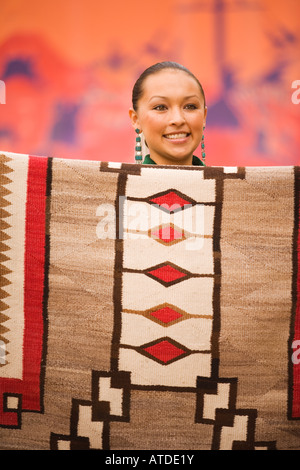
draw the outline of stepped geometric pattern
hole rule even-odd
[[[59,159],[2,153],[0,168],[1,187],[0,316],[0,448],[6,449],[213,450],[300,449],[300,168],[169,167]]]

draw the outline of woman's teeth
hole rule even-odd
[[[165,135],[166,138],[171,139],[177,139],[184,138],[188,136],[188,133],[176,133],[178,134],[173,134]]]

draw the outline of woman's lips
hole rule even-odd
[[[174,141],[181,141],[187,139],[188,136],[189,138],[190,133],[182,132],[178,133],[166,134],[164,136],[167,140]]]

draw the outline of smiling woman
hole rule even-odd
[[[137,134],[143,133],[149,152],[142,163],[146,164],[169,165],[204,165],[204,162],[193,154],[196,149],[202,141],[206,118],[207,110],[203,88],[197,78],[187,69],[182,65],[172,62],[161,62],[150,67],[144,71],[135,84],[132,95],[132,107],[129,111],[132,124]],[[139,143],[135,151],[140,152],[140,147]],[[136,159],[142,159],[139,152]],[[137,144],[141,138],[137,137]],[[205,157],[204,151],[201,155]]]

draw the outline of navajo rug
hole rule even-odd
[[[94,449],[121,450],[300,449],[300,232],[299,227],[300,167],[263,168],[195,167],[167,167],[61,159],[1,153],[1,178],[0,425],[0,449]]]

